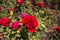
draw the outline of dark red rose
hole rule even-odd
[[[16,3],[20,5],[23,5],[24,1],[25,0],[16,0]]]
[[[50,29],[53,30],[54,30],[54,25],[50,26]]]
[[[22,17],[22,22],[26,27],[26,29],[30,32],[35,32],[36,30],[37,25],[38,27],[38,23],[35,17],[33,16],[27,16],[23,18]]]
[[[54,5],[52,3],[51,5],[50,3],[49,8],[54,9]]]
[[[2,18],[1,21],[1,25],[4,26],[8,26],[9,24],[9,20],[10,22],[9,18]]]
[[[10,12],[14,10],[11,8],[6,9],[9,11],[7,12]]]
[[[2,7],[0,5],[0,10],[2,10]]]
[[[52,8],[52,5],[50,3],[49,8]]]
[[[57,27],[57,32],[59,32],[60,34],[60,26]]]
[[[15,10],[13,11],[17,13],[19,11],[18,6],[15,6],[13,10]]]
[[[42,7],[44,7],[44,2],[37,2],[37,6]]]
[[[20,22],[16,21],[17,22],[13,22],[11,25],[11,28],[15,30],[18,30],[20,26]]]
[[[34,5],[32,5],[32,9],[34,9]]]
[[[34,2],[34,0],[30,0],[30,2]]]

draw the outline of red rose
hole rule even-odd
[[[22,17],[22,22],[26,27],[26,29],[30,32],[35,32],[36,28],[38,25],[38,23],[35,17],[33,16],[27,16],[23,18]]]
[[[16,3],[20,5],[23,5],[24,1],[25,0],[16,0]]]
[[[10,22],[9,18],[2,18],[1,21],[1,25],[4,26],[8,26],[9,24],[9,20]]]
[[[40,7],[44,7],[44,2],[39,2],[36,4]]]
[[[57,32],[59,32],[60,34],[60,26],[57,27]]]
[[[14,10],[11,8],[6,9],[9,11],[7,12],[10,12]]]
[[[1,23],[1,18],[0,20],[0,25]]]
[[[2,7],[0,5],[0,10],[2,10]]]

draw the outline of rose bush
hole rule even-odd
[[[58,33],[59,35],[60,29],[60,25],[59,27],[56,21],[58,20],[54,20],[57,18],[57,14],[58,16],[60,15],[56,13],[57,11],[56,10],[52,10],[52,5],[51,5],[46,4],[45,6],[45,1],[41,0],[0,0],[0,39],[3,40],[44,40],[46,39],[44,38],[48,38],[48,40],[51,40],[49,38],[51,37],[49,36],[53,37],[54,40],[54,37],[56,37],[56,36],[52,36],[51,34],[55,34]],[[48,35],[46,34],[51,35],[46,37],[45,34]],[[47,1],[50,2],[52,1]],[[59,38],[58,35],[57,37]]]

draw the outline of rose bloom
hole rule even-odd
[[[24,1],[25,0],[16,0],[16,3],[20,5],[23,5]]]
[[[1,20],[0,24],[1,23],[2,26],[9,26],[9,20],[10,22],[9,18],[1,18],[0,22]]]
[[[44,7],[44,2],[37,2],[37,6],[42,7]]]
[[[10,12],[14,10],[11,8],[6,9],[9,11],[7,12]]]
[[[22,22],[26,27],[26,29],[30,32],[35,32],[36,30],[37,25],[38,27],[38,23],[35,17],[33,16],[27,16],[23,18],[22,17]]]
[[[20,22],[16,21],[17,22],[13,22],[11,25],[11,28],[15,30],[18,30],[20,26]]]
[[[60,34],[60,26],[57,27],[57,32],[59,32]]]
[[[2,7],[0,5],[0,10],[2,10]]]
[[[54,30],[54,25],[50,26],[50,29],[53,30]]]
[[[32,3],[32,9],[34,9],[34,5]]]
[[[0,25],[1,23],[1,18],[0,20]]]
[[[21,13],[21,15],[20,15],[22,18],[28,15],[25,13]]]
[[[49,8],[54,9],[54,5],[52,3],[51,5],[50,3]]]
[[[34,2],[34,0],[30,0],[30,2]]]

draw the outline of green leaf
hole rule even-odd
[[[17,32],[13,31],[12,30],[11,34],[15,34]]]
[[[16,40],[16,37],[12,37],[14,38],[11,38],[11,40]]]
[[[9,33],[7,33],[7,32],[3,32],[4,35]]]
[[[46,25],[42,24],[40,25],[44,28],[46,28]]]
[[[21,37],[21,35],[20,34],[16,34],[15,37]]]
[[[0,32],[3,32],[3,27],[1,27],[0,30]]]
[[[6,30],[8,33],[11,33],[12,30],[7,27]]]
[[[10,34],[6,35],[3,36],[8,39],[9,39]]]

